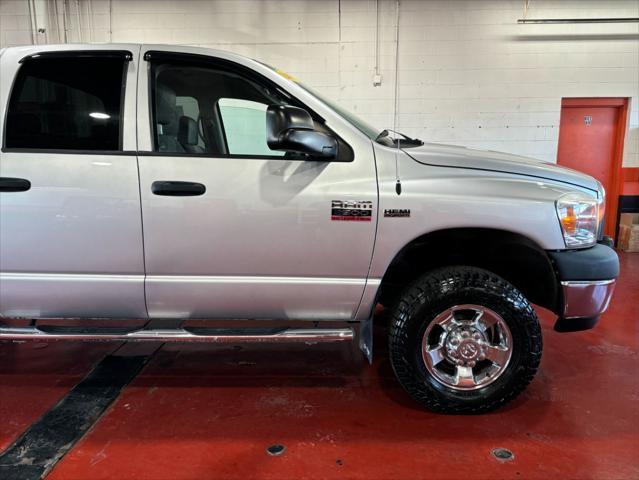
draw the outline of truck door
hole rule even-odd
[[[281,152],[271,151],[266,144],[265,112],[268,105],[292,102],[273,82],[245,66],[224,58],[156,51],[146,52],[149,68],[140,69],[138,112],[140,146],[139,159],[144,230],[147,304],[150,317],[192,318],[353,319],[363,294],[373,246],[376,222],[377,194],[373,151],[369,140],[350,148],[348,137],[341,141],[342,152],[351,154],[344,162],[310,161]]]
[[[12,49],[5,51],[0,59],[2,105],[8,110],[2,116],[3,147],[0,156],[0,316],[47,317],[146,317],[143,288],[144,275],[141,222],[135,134],[135,91],[139,47],[102,46],[80,51],[70,46],[52,49]]]

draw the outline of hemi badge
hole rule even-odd
[[[384,217],[410,217],[410,209],[385,209],[384,212]]]

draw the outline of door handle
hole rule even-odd
[[[195,182],[173,181],[156,181],[152,183],[152,193],[156,195],[165,196],[198,196],[203,195],[206,191],[205,185]]]
[[[28,191],[31,187],[31,182],[28,180],[20,178],[4,177],[0,177],[0,192],[19,192]]]

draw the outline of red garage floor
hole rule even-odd
[[[117,347],[113,344],[94,344],[90,345],[77,343],[28,343],[22,344],[0,343],[0,453],[10,444],[27,428],[60,400],[74,385],[78,383],[103,356]]]
[[[420,410],[396,383],[387,359],[383,332],[378,328],[375,365],[368,366],[352,345],[281,346],[257,345],[238,347],[190,345],[168,345],[161,350],[93,428],[56,466],[49,479],[170,479],[325,478],[400,479],[588,478],[639,479],[639,254],[622,255],[622,275],[612,306],[594,331],[560,335],[552,330],[552,316],[542,311],[545,347],[540,373],[524,395],[504,409],[484,416],[442,416]],[[23,413],[40,411],[55,400],[42,401],[41,385],[55,384],[62,375],[50,362],[51,356],[65,355],[65,364],[87,365],[87,358],[94,358],[96,345],[66,345],[40,350],[21,344],[15,360],[42,364],[44,370],[37,375],[0,377],[0,427],[15,413],[23,425],[35,416]],[[491,456],[491,449],[504,446],[514,452],[514,459],[504,463]],[[275,442],[287,446],[280,457],[267,456],[265,448]],[[12,379],[25,390],[15,389]],[[10,409],[3,404],[10,397]]]

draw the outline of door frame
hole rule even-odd
[[[148,64],[138,69],[138,104],[137,115],[138,159],[144,235],[146,276],[145,287],[149,318],[196,318],[233,320],[258,319],[298,320],[343,320],[354,321],[365,320],[370,316],[369,291],[377,291],[380,279],[369,277],[377,219],[375,214],[370,222],[331,222],[331,199],[340,198],[356,201],[366,200],[367,191],[373,204],[379,201],[375,155],[371,139],[311,94],[270,68],[251,60],[228,53],[194,47],[143,45],[139,56]],[[206,165],[229,169],[241,166],[243,162],[252,162],[251,168],[270,162],[279,164],[275,172],[265,167],[259,170],[266,180],[268,175],[280,182],[284,178],[280,165],[293,170],[305,161],[247,155],[229,155],[159,152],[154,150],[152,71],[149,64],[156,55],[182,56],[230,63],[237,68],[247,69],[280,89],[315,116],[356,154],[351,162],[317,162],[308,169],[299,169],[298,176],[310,178],[322,163],[329,170],[344,167],[364,171],[367,183],[363,188],[354,180],[362,174],[349,175],[348,191],[316,189],[328,195],[324,203],[318,203],[319,215],[313,214],[312,222],[324,221],[346,236],[337,244],[344,245],[351,241],[355,232],[367,224],[372,225],[370,250],[360,272],[332,274],[291,272],[279,275],[268,272],[234,272],[229,269],[216,271],[203,268],[174,271],[154,267],[152,241],[162,236],[155,231],[151,215],[145,213],[145,208],[151,195],[150,183],[156,179],[172,179],[163,173],[156,177],[155,172],[163,168],[172,175],[184,175],[176,181],[194,181],[198,179],[196,169]],[[331,297],[336,308],[329,313],[324,306],[311,302]],[[178,158],[182,167],[177,171],[166,168],[167,163]],[[248,316],[244,306],[249,295],[252,299],[253,310]],[[186,201],[191,207],[204,199],[206,195]],[[303,184],[290,182],[282,184],[294,188]],[[216,178],[233,178],[239,176],[226,174]],[[305,194],[312,190],[308,184],[302,189]],[[162,304],[154,302],[153,298],[162,298]],[[219,198],[225,198],[224,193],[216,192]],[[336,188],[341,184],[337,180],[332,183]],[[236,198],[229,194],[226,198]]]
[[[616,235],[616,225],[611,226],[610,222],[612,221],[616,223],[619,204],[619,199],[623,185],[623,176],[622,171],[623,157],[623,153],[628,124],[628,114],[630,101],[630,97],[569,97],[567,98],[562,98],[561,105],[559,127],[561,131],[561,112],[564,108],[579,107],[608,107],[617,108],[619,112],[615,128],[614,149],[612,157],[612,177],[610,180],[610,189],[606,193],[606,208],[610,214],[606,218],[605,232],[612,232],[613,239]],[[559,150],[559,137],[558,139],[558,152]]]

